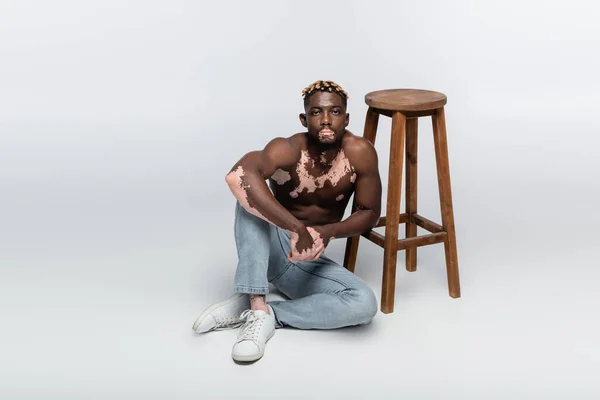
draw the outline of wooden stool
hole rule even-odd
[[[408,89],[395,89],[371,92],[364,97],[368,108],[363,137],[375,144],[379,114],[392,117],[392,127],[390,151],[386,216],[380,218],[377,227],[386,226],[385,237],[371,229],[361,235],[384,249],[384,264],[381,303],[381,311],[385,313],[393,313],[396,274],[397,251],[406,249],[406,269],[412,272],[416,271],[417,247],[444,242],[449,293],[452,298],[460,298],[460,289],[455,231],[454,223],[444,109],[447,99],[444,94],[432,91]],[[442,220],[442,226],[417,214],[417,141],[418,117],[432,116],[435,153]],[[344,267],[354,273],[360,235],[347,239]],[[400,202],[403,162],[406,137],[406,213],[400,214]],[[406,223],[406,239],[398,240],[399,223]],[[417,225],[432,233],[424,236],[417,236]]]

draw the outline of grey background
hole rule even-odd
[[[600,6],[592,1],[368,1],[232,1],[0,1],[0,398],[411,398],[598,398],[598,349],[598,238],[600,192],[598,150]],[[450,159],[463,298],[448,298],[442,245],[420,249],[417,273],[405,272],[403,252],[399,254],[395,313],[377,315],[370,326],[326,332],[280,329],[268,345],[265,358],[251,366],[238,366],[229,358],[235,331],[195,335],[190,328],[200,310],[230,294],[236,259],[232,228],[234,200],[223,180],[229,169],[246,151],[262,148],[268,140],[300,131],[301,89],[316,79],[333,79],[350,94],[351,132],[362,133],[365,112],[364,95],[371,90],[399,87],[423,88],[446,92]],[[420,120],[419,213],[440,221],[430,121]],[[380,295],[382,250],[365,241],[361,244],[356,272]],[[377,144],[385,190],[390,123],[381,121]],[[328,254],[341,262],[345,241],[333,241]]]

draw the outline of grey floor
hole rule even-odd
[[[495,211],[484,202],[456,202],[462,299],[448,297],[442,245],[430,246],[419,251],[418,272],[404,271],[403,253],[399,253],[395,311],[391,314],[378,313],[371,325],[332,331],[279,330],[268,344],[264,358],[253,365],[236,365],[229,356],[236,332],[226,331],[197,335],[190,328],[201,309],[230,294],[236,258],[231,229],[233,198],[211,203],[213,212],[204,212],[192,203],[173,204],[161,214],[155,211],[170,200],[165,197],[142,204],[125,200],[103,208],[87,202],[89,209],[54,204],[31,209],[27,220],[7,219],[12,229],[4,238],[0,299],[3,305],[0,375],[0,398],[153,398],[315,398],[487,398],[597,398],[600,392],[597,376],[600,357],[597,284],[600,274],[591,235],[574,236],[593,221],[542,219],[553,210],[524,200],[520,208],[541,225],[515,223],[508,210]],[[360,246],[357,272],[380,296],[382,251],[364,240]],[[342,260],[345,241],[336,240],[327,251],[332,258]],[[437,199],[423,200],[424,216]],[[456,178],[455,193],[461,193],[464,180]],[[494,197],[492,184],[479,188]],[[535,187],[536,192],[553,192],[553,187]],[[555,229],[572,236],[557,235]]]

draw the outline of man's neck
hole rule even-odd
[[[329,145],[324,145],[317,143],[313,143],[309,140],[307,144],[307,150],[310,158],[314,160],[316,164],[320,164],[323,166],[330,166],[339,154],[342,148],[342,141],[343,135],[335,144]]]

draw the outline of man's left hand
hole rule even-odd
[[[332,238],[333,240],[333,237],[330,232],[326,225],[321,225],[323,226],[311,226],[311,228],[315,230],[320,236],[323,241],[324,247],[326,247],[329,243]]]

